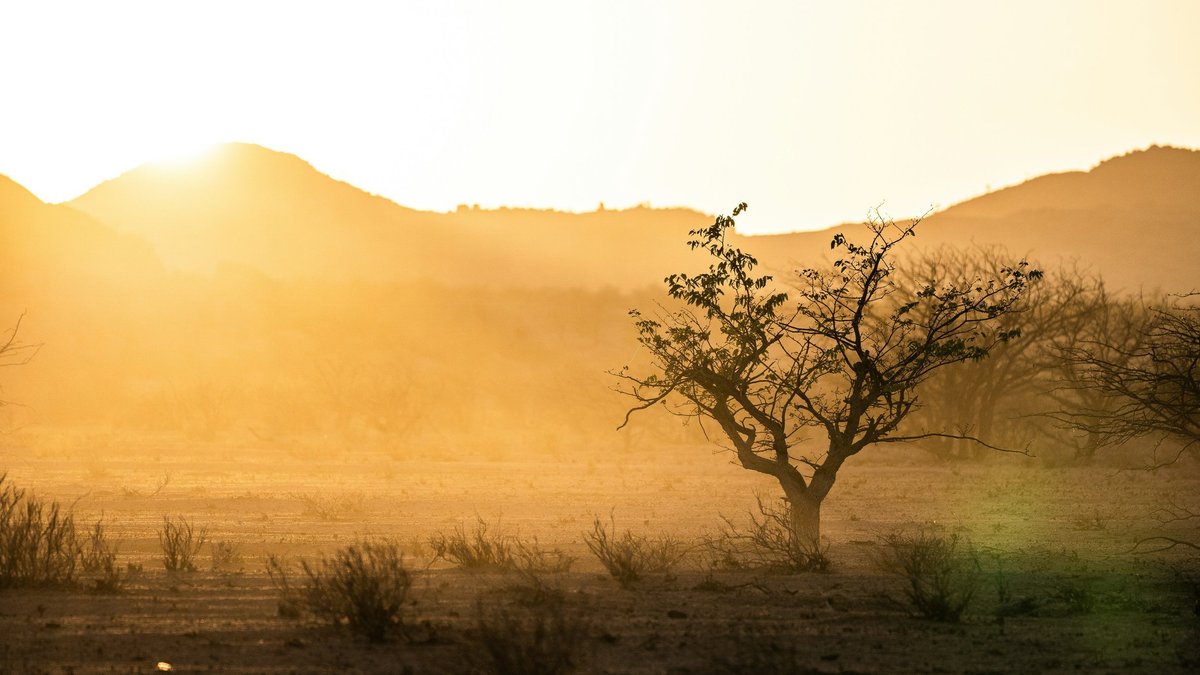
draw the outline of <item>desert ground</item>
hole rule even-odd
[[[1107,466],[1050,468],[1029,457],[999,456],[973,464],[938,463],[916,450],[889,450],[847,466],[822,512],[830,570],[795,574],[713,568],[699,541],[717,532],[723,515],[737,522],[755,505],[755,493],[774,499],[773,485],[729,463],[729,457],[706,447],[670,447],[643,463],[412,461],[345,451],[321,460],[275,444],[157,440],[83,431],[43,438],[16,435],[5,440],[4,469],[12,483],[71,507],[82,525],[103,519],[126,577],[118,593],[100,593],[87,587],[0,591],[0,670],[13,673],[188,672],[289,673],[488,672],[494,668],[477,635],[480,613],[515,606],[522,576],[498,570],[463,570],[433,556],[429,538],[486,522],[491,531],[559,550],[577,559],[568,572],[543,574],[542,582],[562,592],[567,615],[582,631],[575,659],[582,673],[829,672],[1193,672],[1200,662],[1195,566],[1183,552],[1148,553],[1134,547],[1140,538],[1166,533],[1187,536],[1158,521],[1165,504],[1194,505],[1200,474],[1190,462],[1152,473]],[[266,571],[267,555],[315,561],[348,544],[384,538],[399,542],[414,581],[402,616],[406,634],[376,645],[341,628],[281,612],[280,595]],[[906,579],[880,570],[881,537],[915,529],[955,536],[968,545],[979,570],[976,596],[960,622],[937,622],[915,616],[905,595]],[[623,589],[588,550],[583,537],[597,517],[640,535],[669,535],[688,545],[689,555],[671,573],[650,575]],[[195,572],[166,572],[157,536],[165,516],[184,516],[209,533]],[[232,546],[233,556],[213,570],[213,543]],[[1017,611],[1003,611],[1001,593],[1024,602]]]

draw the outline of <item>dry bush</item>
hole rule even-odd
[[[285,558],[269,553],[266,564],[266,570],[271,581],[279,596],[278,607],[278,613],[282,618],[297,619],[302,616],[304,605],[301,589],[292,584],[291,566]]]
[[[437,533],[428,540],[434,556],[463,569],[490,569],[528,573],[566,573],[577,559],[556,548],[550,549],[542,547],[536,538],[526,541],[515,536],[491,532],[487,522],[479,518],[473,531],[469,533],[460,525],[451,534]]]
[[[48,586],[70,584],[76,579],[81,554],[72,514],[63,511],[56,502],[49,502],[30,496],[7,481],[6,475],[0,475],[0,588]]]
[[[210,545],[212,571],[218,571],[232,569],[240,565],[242,561],[242,556],[240,548],[235,544],[225,540],[214,542]]]
[[[582,666],[585,639],[590,625],[585,612],[571,605],[562,589],[547,585],[535,576],[538,593],[534,594],[508,592],[479,598],[476,603],[478,638],[488,659],[487,666],[496,674],[551,675],[574,672]]]
[[[980,569],[977,558],[970,550],[962,551],[958,535],[942,536],[924,528],[914,534],[892,533],[882,537],[880,551],[876,561],[881,570],[908,579],[906,595],[919,616],[938,621],[957,622],[972,601],[980,581]]]
[[[57,503],[30,496],[7,481],[7,476],[0,473],[0,588],[54,586],[68,585],[79,581],[81,573],[91,575],[95,591],[112,592],[119,591],[124,579],[116,565],[116,548],[109,542],[102,523],[98,521],[88,532],[80,532],[71,513],[62,510]]]
[[[366,497],[361,493],[353,492],[334,495],[327,495],[316,493],[292,493],[291,497],[301,502],[303,515],[317,518],[324,521],[339,521],[353,519],[362,515],[366,512]]]
[[[158,534],[160,546],[163,552],[163,564],[167,571],[193,572],[197,570],[195,560],[207,539],[207,527],[196,530],[192,522],[180,516],[176,522],[164,515],[163,526]]]
[[[536,575],[544,573],[557,574],[566,574],[578,559],[567,554],[558,548],[548,549],[542,547],[536,538],[529,541],[514,539],[513,544],[513,556],[514,569],[523,576]]]
[[[767,505],[760,496],[756,496],[758,514],[749,512],[749,525],[739,526],[727,517],[722,517],[723,523],[717,535],[704,537],[702,544],[714,567],[733,569],[751,569],[785,573],[793,573],[815,571],[823,572],[829,569],[831,562],[828,556],[828,545],[806,539],[795,532],[786,509]]]
[[[610,518],[611,531],[598,516],[594,518],[593,531],[584,533],[585,542],[591,551],[623,588],[627,588],[648,574],[669,573],[689,551],[680,541],[668,536],[654,538],[633,534],[629,529],[618,535],[614,521]]]
[[[268,573],[281,595],[280,615],[297,617],[306,612],[335,626],[343,625],[372,642],[384,642],[392,632],[404,633],[403,612],[412,581],[397,543],[390,541],[361,543],[341,548],[330,558],[323,557],[319,563],[311,566],[305,561],[300,562],[303,578],[299,585],[292,584],[286,563],[274,556],[268,558]]]
[[[80,564],[85,572],[93,575],[92,586],[94,591],[102,593],[115,593],[121,590],[127,575],[123,575],[116,564],[116,547],[110,543],[101,521],[97,521],[94,526],[79,547]]]
[[[429,543],[434,553],[435,559],[439,558],[464,569],[513,569],[517,563],[517,547],[513,538],[502,534],[489,532],[489,524],[480,517],[473,532],[468,534],[463,526],[457,526],[451,534],[438,533],[430,538]]]

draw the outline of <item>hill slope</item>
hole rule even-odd
[[[413,211],[323,175],[298,157],[250,145],[233,144],[217,147],[205,161],[187,168],[145,164],[72,200],[71,205],[117,228],[146,237],[169,265],[183,269],[212,270],[223,261],[249,265],[275,278],[386,281],[422,279],[467,286],[588,288],[611,287],[628,289],[657,284],[665,275],[697,264],[684,245],[687,230],[710,223],[712,217],[684,209],[633,209],[580,214],[516,209],[484,210],[464,208],[448,214]],[[1196,285],[1193,262],[1200,254],[1200,151],[1153,147],[1108,160],[1089,171],[1047,175],[958,204],[927,218],[919,229],[921,246],[999,245],[1050,264],[1072,259],[1099,271],[1117,287],[1181,289]],[[831,231],[743,238],[739,243],[780,273],[823,256]],[[856,237],[857,224],[833,228]]]
[[[1200,287],[1196,263],[1200,256],[1200,151],[1174,148],[1154,147],[1104,161],[1091,170],[1047,175],[957,204],[925,218],[918,227],[913,252],[941,247],[999,246],[1045,265],[1076,263],[1101,274],[1112,288],[1131,292],[1158,289],[1179,293]],[[762,256],[774,269],[788,269],[796,264],[808,264],[827,253],[830,237],[837,231],[852,239],[862,237],[862,224],[846,224],[825,231],[746,238],[745,245]]]
[[[415,211],[326,176],[298,157],[252,145],[228,144],[213,149],[202,161],[184,166],[147,164],[102,184],[69,203],[73,207],[151,242],[167,264],[184,270],[211,271],[223,262],[244,263],[280,279],[395,281],[424,279],[460,285],[587,287],[638,285],[661,278],[661,257],[668,245],[681,241],[689,228],[708,223],[708,217],[691,211],[638,209],[583,214],[517,209],[486,211],[464,208],[449,214]]]

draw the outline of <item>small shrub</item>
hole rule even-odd
[[[957,622],[973,599],[979,580],[979,566],[974,556],[960,550],[958,535],[943,536],[924,530],[914,534],[893,533],[882,537],[882,551],[877,560],[881,570],[903,577],[908,581],[907,596],[919,616],[938,621]]]
[[[513,569],[516,565],[518,552],[515,540],[507,535],[489,533],[489,525],[480,517],[473,532],[468,534],[463,526],[457,526],[451,535],[439,533],[430,538],[429,544],[434,553],[435,559],[439,558],[464,569]]]
[[[739,526],[730,519],[722,516],[723,524],[716,536],[706,536],[702,543],[714,567],[733,569],[757,569],[789,574],[814,571],[819,572],[828,571],[831,562],[828,556],[828,545],[806,539],[794,531],[788,511],[783,508],[770,506],[757,497],[757,513],[750,511],[748,526]]]
[[[669,573],[684,557],[688,551],[682,543],[671,537],[652,538],[636,535],[627,530],[618,536],[614,522],[610,518],[611,532],[599,517],[595,517],[592,531],[584,534],[585,541],[590,550],[623,588],[627,588],[648,574]]]
[[[543,592],[534,597],[503,594],[487,600],[480,598],[475,605],[479,640],[488,659],[488,667],[497,674],[554,675],[573,672],[581,666],[584,644],[589,625],[584,613],[570,606],[564,593],[555,588],[555,592]]]
[[[212,571],[218,571],[232,569],[240,565],[242,558],[240,549],[236,544],[223,540],[218,542],[213,542],[210,546]]]
[[[164,515],[163,526],[158,535],[160,546],[163,552],[163,565],[169,571],[193,572],[197,570],[195,560],[207,539],[207,527],[196,530],[192,522],[180,516],[176,522]]]
[[[80,563],[84,571],[93,575],[92,590],[101,593],[115,593],[120,591],[124,583],[125,579],[116,563],[116,548],[110,544],[101,521],[97,521],[84,542],[79,548]]]
[[[564,574],[570,571],[577,558],[569,555],[557,548],[549,549],[542,548],[536,538],[530,541],[513,540],[513,565],[515,570],[523,574],[538,574],[542,573],[559,574]]]
[[[0,476],[0,588],[49,586],[70,584],[75,581],[80,560],[80,548],[73,518],[69,512],[64,512],[56,502],[49,502],[30,496],[7,481],[6,473]]]
[[[303,599],[299,589],[291,584],[290,566],[285,559],[270,553],[267,558],[266,569],[269,577],[279,596],[277,611],[282,618],[297,619],[301,617],[303,612]]]
[[[84,540],[79,544],[79,556],[80,564],[83,570],[89,572],[100,570],[108,559],[115,557],[115,550],[110,545],[101,520],[97,521]]]
[[[994,611],[994,615],[997,623],[1003,624],[1006,618],[1010,617],[1034,614],[1039,608],[1039,602],[1032,596],[1016,596],[1010,587],[1009,579],[1004,570],[1003,559],[999,556],[994,556],[995,564],[995,570],[992,574],[997,598],[997,604]]]
[[[297,493],[290,495],[301,502],[303,515],[317,518],[324,521],[338,521],[352,519],[362,515],[366,510],[366,498],[362,493],[354,492],[335,495],[326,495],[315,493]]]
[[[324,558],[315,566],[300,562],[304,580],[298,585],[293,585],[285,563],[274,555],[268,558],[268,572],[281,595],[280,615],[297,617],[306,612],[333,625],[343,625],[372,642],[384,642],[393,631],[403,634],[403,610],[411,584],[411,576],[403,564],[403,557],[396,542],[361,543],[339,549],[332,558]]]

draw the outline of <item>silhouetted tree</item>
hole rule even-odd
[[[1015,310],[998,319],[1000,330],[1019,330],[1022,338],[997,345],[987,358],[940,371],[921,387],[922,408],[909,423],[934,428],[958,430],[1012,446],[1044,441],[1044,449],[1056,452],[1065,447],[1071,449],[1076,459],[1088,458],[1096,443],[1086,435],[1068,434],[1040,414],[1080,399],[1084,393],[1072,385],[1078,374],[1059,357],[1061,350],[1094,336],[1093,330],[1106,330],[1118,335],[1127,315],[1108,294],[1102,279],[1071,265],[1055,269],[1023,295]],[[939,278],[956,274],[994,276],[1003,268],[1009,256],[998,248],[957,249],[942,247],[915,261],[918,278]],[[940,439],[926,447],[942,457],[976,455],[983,447],[963,440]]]
[[[1149,309],[1143,322],[1131,338],[1122,341],[1109,334],[1099,335],[1094,339],[1062,350],[1063,361],[1079,373],[1074,388],[1086,395],[1078,406],[1063,409],[1056,417],[1071,427],[1095,437],[1100,445],[1117,445],[1136,438],[1145,437],[1177,441],[1180,446],[1174,457],[1156,465],[1173,462],[1200,442],[1200,308],[1190,302],[1197,296],[1192,294]]]
[[[23,365],[29,362],[34,356],[41,345],[20,343],[18,336],[21,324],[24,318],[24,313],[17,320],[14,326],[0,335],[0,367]],[[0,406],[7,405],[6,401],[0,398]]]
[[[788,502],[793,536],[810,543],[820,540],[820,508],[845,461],[871,445],[938,437],[980,438],[938,430],[900,433],[898,426],[918,405],[917,386],[942,367],[984,357],[997,345],[1017,335],[995,327],[1013,309],[1029,283],[1042,275],[1022,262],[1002,268],[992,277],[926,279],[908,286],[899,280],[893,266],[894,249],[915,233],[916,222],[904,227],[875,216],[868,225],[869,244],[857,245],[836,234],[830,246],[841,255],[828,269],[804,269],[794,284],[795,300],[772,286],[772,276],[754,276],[756,258],[726,243],[726,235],[746,205],[741,203],[730,216],[719,216],[710,227],[692,231],[689,247],[703,249],[713,259],[707,272],[698,275],[674,274],[665,279],[669,296],[684,305],[649,317],[631,312],[651,365],[649,374],[636,374],[628,365],[617,374],[625,383],[621,390],[639,402],[624,417],[664,402],[676,413],[718,425],[743,468],[773,476],[780,484]],[[806,434],[815,430],[826,440],[808,444]]]

